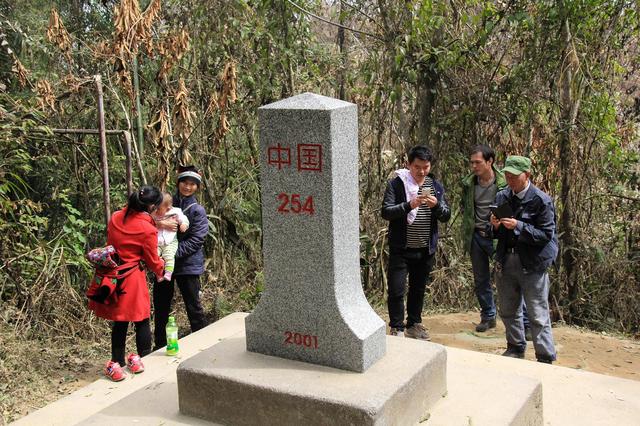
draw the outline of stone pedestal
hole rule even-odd
[[[360,372],[368,368],[385,354],[385,325],[368,304],[361,286],[359,263],[358,153],[357,107],[353,104],[309,93],[305,93],[259,108],[263,246],[265,290],[257,307],[246,321],[247,350],[254,352]]]
[[[177,371],[179,394],[180,413],[227,425],[372,425],[409,425],[416,424],[427,417],[430,410],[446,393],[446,351],[441,345],[387,336],[387,354],[363,374],[248,352],[243,338],[235,338],[226,340],[181,363]]]

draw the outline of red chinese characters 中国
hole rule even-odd
[[[297,144],[297,167],[298,171],[322,171],[322,146],[318,144]]]
[[[270,146],[267,151],[267,161],[268,165],[276,166],[279,171],[282,167],[291,165],[291,149],[287,147],[282,147],[279,142],[276,146]]]

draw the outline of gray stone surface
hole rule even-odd
[[[484,366],[472,367],[467,363],[454,362],[450,356],[452,351],[448,348],[447,385],[447,395],[430,410],[428,420],[424,426],[476,425],[541,426],[545,423],[543,417],[543,388],[540,380],[514,374],[513,371],[499,371],[488,369],[486,361]],[[523,364],[523,360],[514,360]]]
[[[248,352],[243,338],[228,339],[181,363],[177,371],[179,406],[181,413],[221,424],[232,425],[360,425],[413,425],[424,419],[429,411],[446,394],[446,351],[441,345],[388,336],[387,341],[388,353],[363,374]]]
[[[256,309],[246,320],[247,350],[275,356],[362,372],[385,354],[385,325],[368,304],[361,286],[359,263],[358,154],[357,108],[354,104],[309,93],[305,93],[259,108],[263,246],[265,290]]]

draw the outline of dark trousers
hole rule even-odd
[[[482,236],[478,231],[474,231],[472,238],[471,248],[470,252],[471,258],[472,268],[474,276],[474,285],[475,291],[481,310],[481,321],[486,321],[495,319],[497,311],[491,282],[490,261],[492,259],[494,250],[493,245],[493,240]]]
[[[118,362],[121,366],[125,366],[125,350],[127,333],[129,322],[123,321],[113,321],[111,341],[112,347],[112,361]],[[136,346],[138,355],[142,357],[150,353],[151,351],[151,333],[149,318],[138,322],[134,322],[136,337]]]
[[[407,298],[407,310],[406,327],[410,328],[413,324],[422,322],[421,313],[422,313],[425,291],[434,262],[434,255],[428,253],[428,248],[416,249],[392,249],[390,251],[388,270],[388,308],[390,320],[389,326],[404,331],[404,298],[406,290],[406,279],[409,275],[409,282]]]
[[[156,349],[167,345],[165,329],[171,309],[174,292],[174,282],[176,282],[184,301],[192,333],[206,326],[206,321],[203,309],[201,305],[199,296],[200,288],[200,275],[181,275],[179,276],[174,276],[170,282],[165,281],[161,282],[154,282],[153,291],[154,313],[154,340]]]

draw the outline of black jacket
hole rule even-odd
[[[381,215],[384,219],[389,221],[388,236],[389,244],[390,248],[405,249],[407,244],[407,215],[412,210],[409,203],[406,198],[406,194],[403,182],[398,176],[388,182],[385,192],[381,211]],[[435,207],[431,209],[432,219],[438,220],[431,220],[431,227],[429,249],[430,254],[435,253],[438,237],[438,221],[442,222],[446,222],[450,219],[451,211],[446,201],[442,184],[429,175],[433,180],[435,193],[438,203]]]
[[[519,206],[514,213],[515,218],[523,223],[523,225],[517,240],[516,249],[519,255],[523,269],[531,271],[545,271],[555,260],[558,253],[558,244],[556,230],[555,211],[553,200],[541,190],[531,184]],[[511,231],[501,226],[495,232],[489,223],[488,229],[498,241],[496,252],[496,261],[503,264]],[[512,189],[506,188],[498,192],[496,199],[496,204],[501,205],[506,202],[511,202],[513,196]]]
[[[184,233],[178,233],[179,246],[176,255],[175,268],[173,274],[174,276],[185,275],[201,275],[204,271],[204,258],[203,245],[209,229],[209,222],[205,210],[197,201],[195,196],[182,197],[177,194],[173,196],[173,206],[181,208],[188,219],[190,224],[188,230]]]

